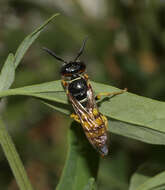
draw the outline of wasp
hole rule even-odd
[[[71,117],[82,125],[84,131],[86,136],[90,143],[104,158],[108,153],[108,122],[106,117],[99,112],[96,102],[98,100],[103,96],[108,96],[120,94],[126,91],[126,89],[122,90],[118,92],[105,93],[100,93],[95,96],[87,74],[85,73],[86,67],[85,63],[79,60],[78,59],[83,52],[87,39],[85,38],[80,49],[77,54],[74,60],[68,62],[63,59],[54,53],[54,52],[47,48],[42,48],[52,56],[63,63],[62,67],[60,72],[62,77],[62,84],[66,92],[68,98],[72,105],[75,112],[70,115]]]

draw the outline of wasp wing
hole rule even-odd
[[[68,97],[71,102],[74,109],[79,118],[81,124],[84,130],[86,136],[89,141],[93,147],[103,155],[107,155],[108,151],[107,140],[107,134],[106,129],[104,123],[98,124],[95,119],[94,115],[90,113],[82,106],[80,102],[79,102],[74,98],[72,97],[70,93],[68,93]],[[95,106],[95,104],[92,105]]]
[[[89,128],[92,128],[97,125],[96,124],[95,121],[93,119],[92,115],[81,105],[81,103],[74,98],[71,95],[70,93],[68,95],[70,101],[70,100],[74,109],[74,110],[76,113],[78,115],[79,119],[82,124],[83,128],[85,128],[86,131],[90,131],[90,129]],[[89,128],[87,127],[87,123],[89,125]],[[86,125],[85,125],[86,122]]]
[[[94,93],[91,85],[89,84],[91,83],[88,83],[87,98],[87,106],[86,107],[88,112],[92,114],[92,113],[95,107],[96,110],[97,108],[98,110],[97,105],[95,99]]]

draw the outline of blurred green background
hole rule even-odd
[[[70,1],[58,0],[54,1],[50,0],[45,1],[41,0],[0,0],[0,66],[1,68],[7,56],[11,52],[15,52],[18,46],[24,38],[26,36],[53,14],[58,12],[60,15],[42,33],[40,37],[32,46],[24,58],[21,64],[16,71],[16,79],[12,88],[35,84],[60,79],[59,71],[61,64],[40,49],[45,46],[53,50],[59,55],[67,60],[71,60],[75,56],[81,45],[83,39],[88,35],[88,41],[84,53],[80,58],[87,64],[87,72],[92,80],[121,88],[127,87],[129,92],[163,101],[165,100],[165,52],[165,0],[144,0],[142,1],[130,0],[68,0]],[[0,113],[4,119],[18,151],[24,163],[33,185],[39,190],[49,190],[54,188],[57,184],[63,168],[67,149],[67,131],[71,123],[71,119],[45,106],[38,100],[32,98],[19,96],[20,97],[9,97],[0,102]],[[164,157],[163,147],[146,144],[117,135],[111,134],[110,157],[101,160],[100,168],[98,176],[98,190],[123,190],[128,189],[130,177],[142,163],[151,160],[158,160]],[[16,183],[14,179],[8,164],[1,149],[0,156],[0,189],[6,189],[13,190],[17,189]]]

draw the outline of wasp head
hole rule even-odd
[[[85,71],[86,67],[87,66],[83,63],[85,62],[77,61],[72,61],[68,63],[63,65],[61,69],[61,75],[66,76],[70,76],[83,73]]]
[[[54,52],[47,48],[43,48],[43,50],[44,50],[54,57],[58,60],[64,63],[64,64],[61,69],[61,75],[66,76],[70,76],[68,77],[75,75],[83,73],[85,71],[86,67],[84,63],[85,62],[79,61],[78,60],[78,59],[81,55],[83,52],[87,38],[85,38],[80,49],[75,58],[74,61],[72,61],[68,62],[63,59],[54,53]]]

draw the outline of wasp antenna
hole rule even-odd
[[[45,47],[43,47],[41,48],[52,56],[56,58],[58,60],[62,62],[66,63],[68,62],[64,60],[53,52],[53,51]]]
[[[75,61],[80,57],[84,50],[85,45],[88,38],[87,36],[83,41],[82,45],[75,59],[73,60]]]

